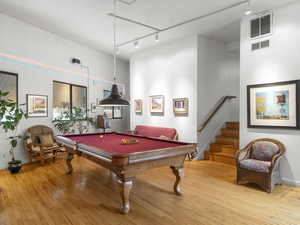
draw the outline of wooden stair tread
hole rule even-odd
[[[230,137],[221,135],[217,135],[219,136],[216,136],[216,138],[229,139],[238,139],[240,138],[234,137]]]
[[[215,137],[215,143],[210,144],[210,151],[205,153],[206,159],[208,159],[214,161],[232,165],[236,165],[235,154],[239,147],[239,122],[225,122],[225,127],[220,129],[221,134]]]
[[[234,157],[236,156],[228,153],[222,152],[215,152],[217,153],[212,153],[210,154],[221,156],[232,158],[236,158]]]

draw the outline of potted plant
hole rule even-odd
[[[9,152],[11,156],[12,160],[8,163],[8,167],[10,171],[12,174],[17,173],[19,172],[22,166],[22,164],[21,160],[16,160],[15,157],[15,153],[14,151],[18,144],[18,141],[21,140],[26,139],[26,137],[21,135],[18,135],[18,126],[20,122],[23,118],[28,118],[27,114],[22,110],[21,106],[25,104],[19,105],[14,101],[6,98],[8,97],[9,92],[1,92],[1,89],[0,92],[0,127],[2,127],[5,132],[13,132],[12,136],[9,136],[8,139],[10,143],[11,146]]]
[[[61,113],[61,115],[54,120],[52,122],[59,132],[63,134],[77,133],[81,134],[86,133],[88,132],[91,125],[93,126],[95,125],[95,121],[91,118],[87,116],[87,111],[89,110],[86,111],[81,108],[76,107],[72,107],[72,114],[68,113],[70,112],[65,112]]]

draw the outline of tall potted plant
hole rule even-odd
[[[68,112],[64,112],[58,117],[54,120],[52,122],[57,129],[58,129],[60,133],[64,134],[77,133],[81,134],[86,133],[88,132],[90,127],[95,125],[96,122],[91,118],[87,116],[87,112],[90,110],[84,110],[81,108],[77,107],[73,107],[72,110],[72,114]]]
[[[9,152],[11,156],[12,160],[8,163],[8,167],[12,174],[13,173],[18,173],[20,170],[22,166],[22,162],[20,160],[16,160],[15,157],[15,153],[14,151],[18,144],[18,140],[26,139],[26,137],[22,135],[18,135],[18,128],[20,121],[24,118],[28,118],[27,114],[23,111],[22,106],[25,104],[19,105],[14,101],[6,98],[8,97],[9,92],[2,92],[0,89],[0,127],[2,127],[5,132],[9,132],[13,133],[8,138],[10,144],[10,148]]]

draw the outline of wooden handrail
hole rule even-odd
[[[207,126],[210,121],[214,116],[220,109],[227,100],[235,99],[237,97],[235,96],[225,96],[220,99],[220,100],[216,105],[212,111],[208,114],[207,118],[203,124],[199,129],[198,132],[202,132],[206,126]]]

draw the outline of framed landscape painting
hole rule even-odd
[[[300,104],[299,103],[300,97],[299,95],[300,81],[287,81],[289,82],[284,82],[268,84],[256,85],[252,85],[247,87],[248,108],[248,128],[278,128],[295,129],[299,129],[299,108]]]
[[[163,114],[164,112],[164,96],[160,95],[155,95],[157,96],[150,96],[150,112],[156,114]]]
[[[186,116],[184,117],[188,116],[188,107],[189,109],[188,102],[188,98],[175,98],[177,99],[173,99],[173,109],[175,116]]]
[[[34,95],[28,94],[27,97],[27,112],[29,117],[47,117],[48,115],[48,96],[40,95]]]
[[[134,103],[134,105],[135,113],[138,114],[142,114],[143,110],[143,101],[140,99],[136,100],[134,100],[135,105]]]

